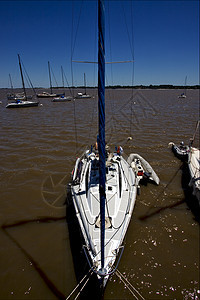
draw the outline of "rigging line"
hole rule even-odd
[[[131,33],[132,45],[132,49],[133,61],[134,59],[134,36],[133,31],[134,33],[133,28],[133,3],[131,0],[131,31],[132,35]],[[133,93],[134,77],[134,65],[135,65],[133,62],[132,67],[132,96],[133,98]]]
[[[125,23],[128,37],[130,47],[133,61],[134,61],[134,46],[133,29],[133,17],[132,0],[131,3],[131,38],[130,35],[129,31],[126,17],[125,13],[124,6],[123,2],[121,2],[122,6],[122,8],[124,16]],[[132,65],[132,74],[131,78],[132,88],[131,90],[132,94],[133,97],[133,92],[134,76],[134,62]]]
[[[49,68],[51,68],[51,72],[53,75],[57,88],[58,88],[58,84],[55,77],[52,67]]]
[[[77,300],[81,293],[85,287],[89,280],[92,275],[92,272],[89,277],[84,284],[80,290],[80,291],[77,295],[74,300]]]
[[[64,77],[67,83],[70,93],[71,96],[73,97],[73,96],[69,83],[65,74],[64,69],[63,71]]]
[[[78,21],[76,30],[74,39],[74,43],[72,43],[72,47],[71,50],[72,50],[71,57],[72,59],[74,52],[75,46],[78,32],[79,26],[81,15],[83,3],[83,0],[81,1],[81,5],[80,7]],[[74,14],[72,17],[72,21],[74,21]],[[73,37],[72,38],[73,40]]]
[[[109,142],[112,138],[112,134],[114,130],[115,133],[117,128],[116,122],[114,122],[115,118],[114,119],[115,107],[112,100],[108,102],[111,106],[111,113],[110,122],[112,122],[111,133],[110,132]],[[110,89],[107,90],[108,96],[109,99],[113,99],[114,97],[112,95],[112,91],[111,93]],[[108,86],[108,79],[106,74],[106,82]],[[107,126],[107,120],[106,122],[106,128]]]
[[[128,38],[131,51],[132,57],[134,60],[133,46],[132,48],[130,36],[127,23],[126,17],[125,13],[124,6],[122,3],[124,2],[122,1],[121,3],[124,17],[126,27]]]
[[[77,101],[73,100],[73,111],[74,123],[75,137],[75,142],[76,140],[75,147],[75,152],[77,156],[78,150],[78,142],[77,129],[76,114],[76,102]],[[74,88],[73,90],[73,95],[74,93]]]
[[[112,242],[113,237],[117,234],[119,230],[124,223],[125,222],[125,218],[127,217],[128,212],[126,212],[122,221],[120,225],[118,226],[120,227],[115,227],[112,223],[112,226],[115,230],[116,228],[116,230],[110,238],[105,244],[105,248],[110,242],[111,240]],[[99,251],[95,256],[95,257],[99,255],[98,254],[102,251],[100,249]]]
[[[27,76],[29,83],[33,90],[35,95],[36,95],[36,92],[31,81],[29,76],[24,65],[22,59],[21,61],[22,65],[26,76]]]
[[[145,300],[145,298],[143,298],[143,297],[139,292],[128,280],[117,268],[115,274],[123,281],[124,279],[124,283],[125,285],[130,291],[132,293],[133,291],[136,292],[139,297],[143,300]],[[136,295],[132,294],[137,298],[135,299],[138,299]],[[130,287],[127,286],[129,285]],[[131,286],[131,289],[130,288]],[[131,290],[132,289],[132,292]]]
[[[92,268],[90,268],[90,270],[88,272],[81,280],[77,285],[68,296],[66,299],[67,300],[72,296],[77,289],[77,287],[78,289],[80,285],[92,271]]]
[[[182,163],[179,168],[176,171],[168,183],[158,195],[154,201],[153,203],[155,206],[155,202],[159,199],[162,194],[164,194],[165,191],[172,182],[178,173],[181,169],[182,167]],[[158,212],[156,211],[157,212],[153,212],[149,214],[148,215],[149,211],[153,208],[157,208],[154,206],[150,206],[146,213],[146,214],[138,218],[141,220],[144,220],[153,215],[156,213]],[[158,211],[160,211],[164,209],[162,206]],[[180,203],[184,202],[185,201],[181,200]],[[172,207],[174,206],[176,205],[172,205]]]
[[[94,126],[93,127],[94,121],[95,112],[97,111],[97,107],[95,106],[97,106],[96,95],[93,101],[92,100],[92,104],[91,106],[93,107],[91,117],[91,126],[89,126],[89,132],[87,145],[92,144],[88,142],[90,142],[90,140],[92,140],[95,138],[93,137],[92,136],[92,130]],[[99,124],[96,124],[96,128],[97,126]],[[96,131],[97,133],[97,128]]]
[[[73,41],[73,36],[74,12],[74,7],[72,4],[72,27],[71,44],[71,67],[72,83],[73,99],[74,97],[74,87],[73,70],[72,58],[73,56],[75,47],[77,35],[80,21],[81,13],[83,2],[83,0],[82,0],[79,13],[78,22],[76,30],[74,40],[74,44]],[[76,101],[74,101],[73,109],[74,119],[75,137],[76,142],[75,144],[76,149],[75,151],[77,156],[78,150],[78,141],[77,130],[76,113]]]
[[[117,234],[120,228],[123,224],[127,214],[126,213],[122,222],[119,227],[116,227],[112,225],[113,228],[116,229],[116,230],[110,238],[105,244],[104,246],[106,247],[110,242],[111,240],[112,242],[113,237]],[[95,257],[98,256],[101,251],[100,249],[98,253],[97,251],[97,255],[96,253]]]

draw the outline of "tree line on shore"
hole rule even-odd
[[[112,85],[106,86],[107,90],[108,88],[113,89],[125,88],[142,89],[186,89],[200,89],[200,85],[191,85],[183,86],[171,85],[163,84],[161,85],[147,85],[149,86],[143,85],[128,86],[116,85]],[[76,87],[74,86],[69,88],[86,88],[83,86],[78,86]],[[87,86],[87,88],[93,89],[98,87]],[[64,87],[51,87],[54,89],[62,88]]]

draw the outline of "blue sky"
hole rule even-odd
[[[111,0],[105,2],[106,14],[106,61],[113,61],[134,60],[134,85],[166,84],[183,85],[187,74],[187,84],[192,85],[199,84],[199,1],[118,1]],[[72,83],[71,59],[97,61],[97,4],[95,0],[85,1],[27,1],[0,1],[0,33],[1,37],[0,56],[0,87],[9,87],[9,74],[11,74],[14,87],[21,87],[17,54],[19,53],[30,78],[34,86],[49,87],[48,67],[49,60],[58,85],[62,85],[61,76],[61,65],[70,84]],[[112,69],[107,66],[107,84],[131,84],[133,65],[128,63],[112,65]],[[87,64],[73,63],[73,81],[75,85],[82,85],[85,71],[88,85],[93,85],[97,83],[97,64]],[[53,86],[57,85],[52,74]]]

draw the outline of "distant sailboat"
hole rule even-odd
[[[48,60],[48,69],[49,73],[50,89],[50,93],[49,93],[45,91],[36,95],[38,96],[36,97],[41,98],[48,98],[55,97],[58,95],[54,93],[53,94],[52,87],[51,74],[50,67],[50,63]]]
[[[54,97],[52,100],[52,102],[58,102],[62,103],[63,102],[67,102],[73,100],[73,97],[71,96],[65,96],[65,93],[62,94],[57,97]],[[62,78],[63,90],[64,88],[64,73],[63,68],[61,65],[61,70]]]
[[[7,104],[6,108],[16,108],[31,107],[38,106],[39,104],[39,102],[30,101],[27,96],[24,82],[23,73],[22,69],[21,62],[19,54],[18,55],[19,65],[21,77],[23,89],[23,93],[24,93],[23,99],[22,99],[15,97],[13,102]]]
[[[25,96],[24,92],[20,93],[14,93],[13,82],[12,84],[11,74],[9,74],[9,79],[11,87],[12,93],[8,93],[7,95],[7,99],[10,100],[25,100]],[[29,100],[27,99],[31,100],[32,99],[32,95],[26,95],[26,99]]]
[[[88,93],[87,95],[86,88],[86,76],[84,72],[84,84],[85,92],[83,93],[79,92],[75,98],[78,99],[82,99],[91,98],[91,97]]]
[[[183,94],[182,92],[182,94],[177,97],[179,98],[186,98],[186,91],[187,79],[187,75],[185,78],[185,89]]]

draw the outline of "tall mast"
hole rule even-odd
[[[52,93],[52,87],[51,76],[50,67],[50,63],[48,60],[48,65],[49,75],[50,85],[51,95]]]
[[[185,94],[186,96],[186,92],[187,80],[187,75],[185,78]]]
[[[104,268],[104,256],[105,234],[105,201],[106,197],[105,190],[106,175],[105,160],[105,50],[104,45],[105,23],[105,15],[104,0],[98,0],[98,102],[99,124],[99,135],[98,139],[99,161],[99,183],[100,205],[100,209],[101,231],[101,269],[102,273],[105,273]]]
[[[21,76],[23,89],[25,97],[25,99],[27,99],[25,87],[23,75],[21,64],[20,57],[18,53],[18,56],[19,64]]]
[[[10,85],[11,83],[11,88],[13,91],[13,86],[11,76],[9,73]]]
[[[63,89],[64,87],[64,82],[63,69],[61,65],[61,69],[62,79]]]
[[[84,74],[84,81],[85,93],[86,95],[86,81],[85,72]]]

